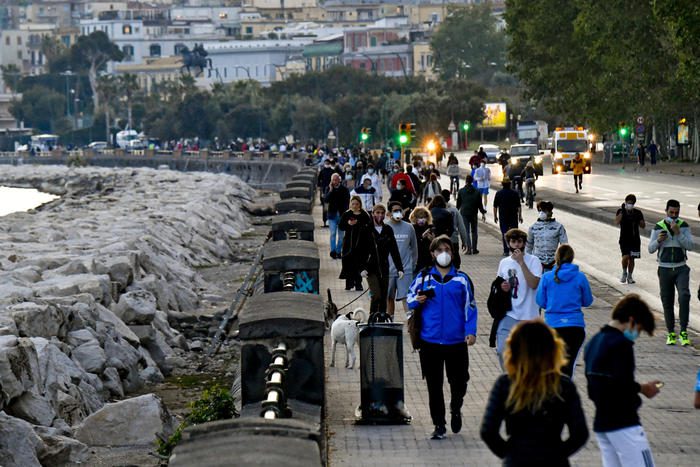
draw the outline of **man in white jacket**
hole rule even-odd
[[[486,207],[487,205],[488,196],[490,184],[491,174],[490,169],[486,166],[486,162],[482,160],[479,167],[475,171],[474,178],[477,183],[477,190],[482,194],[483,202],[483,206]]]

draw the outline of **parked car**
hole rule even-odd
[[[491,144],[483,144],[479,147],[483,148],[483,149],[487,156],[487,163],[496,163],[501,151],[497,145]]]
[[[528,161],[532,160],[535,170],[539,176],[543,176],[543,158],[540,153],[536,144],[515,144],[510,147],[510,162],[513,167],[517,167],[524,168]]]
[[[94,141],[88,144],[88,148],[93,150],[97,152],[101,152],[105,150],[108,146],[107,142],[103,141]]]

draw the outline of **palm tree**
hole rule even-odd
[[[133,130],[132,113],[132,100],[136,91],[138,91],[140,88],[136,75],[127,73],[119,76],[118,79],[118,86],[120,94],[125,97],[127,105],[127,114],[128,128]]]
[[[113,100],[115,99],[119,91],[115,77],[111,75],[106,74],[99,77],[97,81],[97,93],[102,104],[101,106],[105,116],[106,143],[111,146],[110,129],[110,113]]]

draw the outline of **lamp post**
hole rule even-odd
[[[65,77],[66,79],[65,91],[66,105],[66,116],[70,116],[70,109],[69,94],[70,78],[73,74],[69,67],[67,70],[61,73],[60,74],[60,75]]]

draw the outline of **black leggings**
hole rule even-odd
[[[570,379],[573,375],[575,361],[581,347],[585,338],[585,329],[582,327],[575,326],[573,327],[563,327],[555,328],[555,330],[560,337],[565,341],[568,358],[568,362],[562,369],[562,373],[570,377]]]

